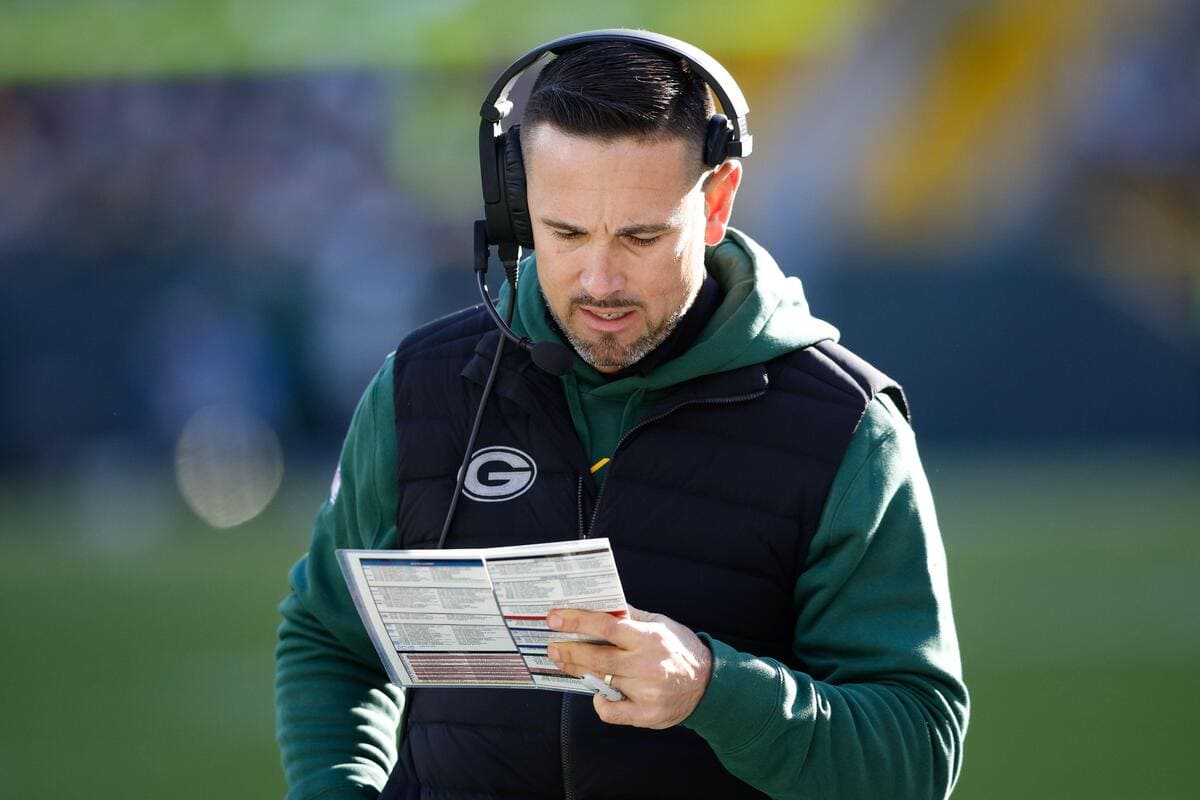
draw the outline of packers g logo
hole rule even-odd
[[[530,456],[514,448],[499,446],[482,448],[474,453],[467,467],[463,493],[470,499],[481,502],[498,502],[512,499],[522,494],[533,485],[537,472],[536,465]]]

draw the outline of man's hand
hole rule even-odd
[[[688,628],[663,615],[645,612],[629,607],[630,618],[617,618],[608,613],[573,609],[555,609],[548,614],[548,625],[554,630],[587,634],[613,643],[605,645],[568,641],[554,642],[549,647],[549,656],[561,670],[575,676],[589,673],[602,679],[612,674],[611,684],[625,695],[626,701],[612,702],[598,694],[594,696],[594,707],[604,722],[657,729],[668,728],[686,719],[699,703],[707,688],[711,674],[711,653],[708,647]]]

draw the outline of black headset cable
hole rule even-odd
[[[489,374],[485,383],[465,450],[464,457],[459,469],[456,484],[436,549],[442,549],[447,538],[465,482],[468,467],[481,424],[483,414],[494,383],[503,354],[506,336],[501,335],[498,340],[496,351]],[[515,281],[510,281],[510,303],[505,316],[505,323],[511,324],[517,301]]]

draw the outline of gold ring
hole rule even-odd
[[[612,689],[612,684],[614,677],[612,674],[606,674],[603,680],[604,684]]]

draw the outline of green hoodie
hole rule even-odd
[[[942,798],[949,794],[960,768],[968,705],[949,600],[944,554],[931,499],[910,427],[886,395],[871,401],[840,465],[796,589],[795,653],[826,681],[818,681],[779,662],[742,653],[700,632],[713,651],[713,674],[703,700],[684,724],[705,738],[729,772],[776,798]],[[382,546],[394,533],[396,456],[389,356],[355,412],[339,464],[340,491],[320,508],[309,553],[291,572],[292,593],[283,601],[276,678],[277,727],[291,799],[374,797],[395,758],[395,732],[402,719],[403,691],[387,683],[346,591],[333,550]],[[706,267],[722,288],[723,300],[691,349],[649,374],[608,381],[579,360],[562,381],[576,429],[594,463],[611,454],[619,439],[669,387],[690,378],[759,362],[837,335],[836,329],[810,316],[799,280],[785,277],[769,255],[746,236],[731,229],[726,240],[706,252]],[[513,328],[536,340],[557,338],[547,322],[532,259],[523,264]]]
[[[635,424],[674,386],[692,378],[765,362],[782,354],[825,340],[837,340],[838,330],[811,315],[798,278],[784,276],[766,250],[739,232],[730,228],[727,237],[719,244],[706,250],[705,267],[722,289],[724,298],[694,344],[685,353],[663,364],[647,376],[634,375],[611,381],[577,357],[572,371],[563,377],[564,391],[576,430],[593,465],[612,454],[621,435]],[[537,341],[563,341],[547,320],[533,257],[525,262],[519,278],[517,311],[512,324],[515,332]],[[502,293],[502,311],[507,308],[507,291]],[[599,481],[606,470],[596,472]]]

